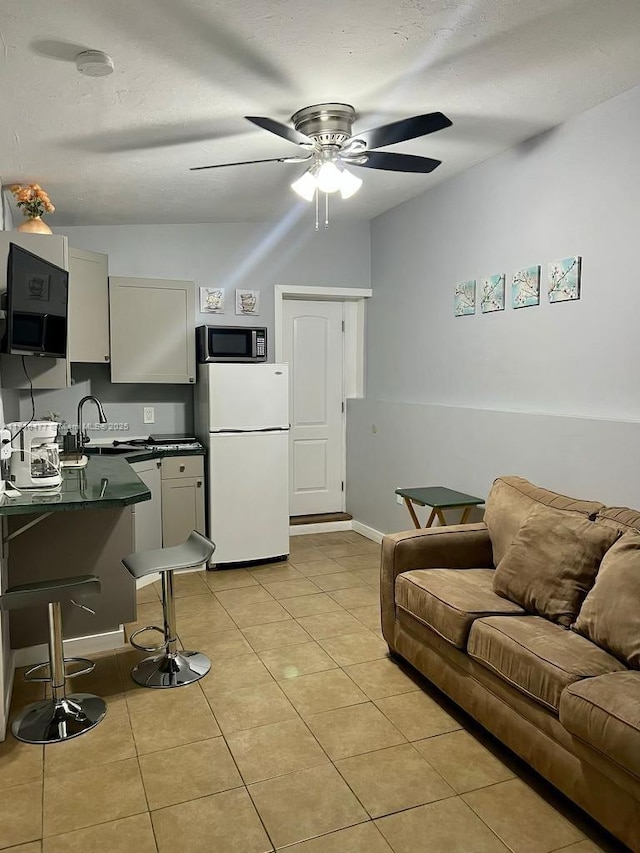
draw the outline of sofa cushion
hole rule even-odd
[[[586,516],[593,516],[605,507],[602,503],[575,499],[534,485],[522,477],[506,476],[495,480],[487,500],[484,520],[488,527],[493,549],[494,565],[498,564],[506,552],[528,515],[535,506],[547,506],[564,511],[576,512]]]
[[[608,526],[614,527],[622,533],[640,529],[640,511],[626,507],[604,507],[598,513],[596,517],[596,522],[604,524]]]
[[[468,653],[472,658],[503,678],[516,688],[556,713],[562,692],[567,686],[581,679],[627,669],[618,660],[580,635],[562,628],[543,618],[534,616],[493,616],[476,620],[471,627],[467,648]]]
[[[622,536],[607,552],[602,561],[593,587],[586,597],[573,628],[595,643],[618,657],[635,669],[640,669],[640,531],[630,531]]]
[[[560,720],[567,730],[640,779],[640,672],[623,672],[583,680],[570,686],[563,692],[560,703]]]
[[[427,569],[410,571],[399,575],[396,581],[396,606],[406,611],[458,648],[465,648],[470,628],[477,617],[495,614],[524,614],[523,608],[495,594],[492,587],[494,569],[490,568],[474,569]]]
[[[494,591],[523,606],[527,611],[538,614],[568,627],[574,622],[584,599],[593,584],[603,556],[619,536],[618,530],[597,524],[580,514],[556,510],[543,506],[534,506],[496,570],[494,578]]]

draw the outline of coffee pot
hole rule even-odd
[[[59,424],[51,421],[32,421],[30,422],[14,422],[6,425],[11,435],[11,455],[9,467],[9,482],[18,489],[43,489],[54,488],[60,485],[62,480],[57,434]]]

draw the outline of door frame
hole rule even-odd
[[[339,302],[343,303],[344,329],[343,379],[342,449],[342,473],[345,486],[342,496],[342,512],[346,508],[346,398],[363,398],[365,383],[365,316],[366,300],[372,296],[372,289],[366,288],[274,285],[274,349],[276,362],[282,361],[284,350],[283,300],[302,300]]]

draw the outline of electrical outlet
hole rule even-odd
[[[155,423],[155,411],[154,407],[149,406],[143,408],[143,424],[151,424]]]

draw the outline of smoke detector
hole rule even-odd
[[[96,50],[88,50],[80,53],[76,56],[76,66],[78,71],[86,76],[95,77],[102,77],[110,75],[114,70],[114,64],[112,58],[104,52]]]

